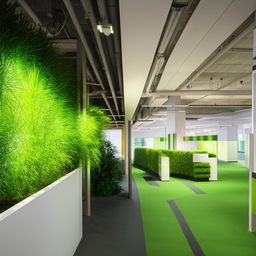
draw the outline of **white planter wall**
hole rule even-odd
[[[74,253],[82,237],[82,173],[80,168],[70,173],[33,195],[0,214],[0,255],[5,256],[72,256]]]
[[[169,157],[159,157],[159,172],[160,180],[163,181],[169,181],[170,177],[169,161]]]

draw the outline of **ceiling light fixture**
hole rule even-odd
[[[161,55],[162,54],[165,52],[170,40],[176,26],[178,22],[182,12],[181,13],[181,8],[172,8],[172,13],[167,25],[164,33],[160,42],[159,48],[158,51]]]
[[[97,26],[97,30],[98,30],[106,36],[108,36],[114,33],[113,27],[112,24],[98,24]]]

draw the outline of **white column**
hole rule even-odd
[[[80,39],[78,39],[77,42],[77,71],[78,87],[77,94],[79,102],[78,106],[80,111],[81,111],[86,114],[86,107],[89,102],[87,79],[87,67],[86,54]],[[91,187],[90,166],[90,162],[85,163],[85,159],[83,156],[82,163],[82,181],[83,193],[83,197],[85,200],[83,203],[83,214],[86,216],[91,216]]]
[[[183,138],[185,135],[185,128],[186,130],[185,123],[185,116],[186,118],[185,110],[178,110],[174,107],[168,107],[167,110],[167,134],[171,134],[170,135],[174,134],[174,144],[173,148],[171,147],[170,149],[179,149],[179,150],[183,149],[184,141],[183,143]],[[171,105],[180,105],[181,103],[181,97],[179,96],[170,96],[172,97],[168,97],[168,101],[164,104]]]
[[[256,198],[255,194],[256,188],[256,169],[255,171],[256,163],[256,150],[254,150],[256,143],[256,116],[255,118],[256,112],[256,16],[255,14],[255,18],[253,34],[253,66],[252,71],[253,69],[252,76],[252,134],[250,142],[251,142],[250,150],[251,160],[251,167],[249,173],[249,230],[252,232],[256,232],[256,209],[255,211],[256,205]]]
[[[218,140],[218,159],[225,161],[237,161],[237,153],[238,133],[238,126],[234,125],[235,126],[226,126],[222,127],[217,130]]]
[[[126,148],[125,153],[125,172],[128,176],[128,195],[131,200],[132,198],[132,176],[131,159],[131,137],[132,139],[131,132],[131,122],[130,120],[126,120],[125,123],[125,144]]]

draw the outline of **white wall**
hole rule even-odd
[[[0,214],[0,256],[72,256],[74,253],[82,237],[82,176],[81,169],[77,169],[33,195]]]
[[[166,137],[167,132],[166,129],[167,128],[157,128],[149,129],[151,128],[145,129],[147,128],[139,130],[137,129],[133,129],[132,132],[132,137],[135,138],[149,138],[162,137]]]
[[[198,150],[198,141],[183,141],[183,150]]]
[[[115,146],[118,153],[118,157],[121,157],[122,149],[122,130],[120,129],[108,129],[110,130],[105,130],[104,133],[107,140],[108,140]]]

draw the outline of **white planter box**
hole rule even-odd
[[[81,169],[77,169],[61,178],[55,182],[17,204],[0,214],[0,255],[7,256],[72,256],[74,253],[82,237],[82,174]]]
[[[169,181],[170,176],[169,165],[169,157],[159,157],[159,172],[160,180],[163,181]]]
[[[210,176],[209,180],[212,181],[216,181],[217,179],[217,158],[211,158],[207,155],[209,154],[195,154],[197,153],[193,154],[193,162],[208,162],[210,165]]]

